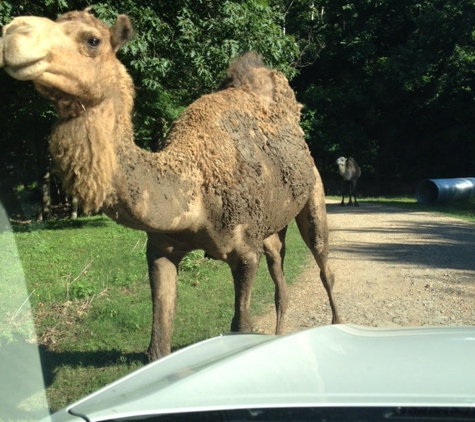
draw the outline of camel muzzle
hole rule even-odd
[[[23,80],[32,80],[44,71],[44,63],[42,62],[48,54],[47,44],[39,37],[38,24],[45,25],[45,21],[49,19],[32,17],[19,17],[3,27],[2,32],[3,37],[0,40],[0,67],[4,67],[6,72],[16,79]]]

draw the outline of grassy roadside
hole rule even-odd
[[[145,258],[145,237],[143,233],[124,228],[105,218],[95,217],[75,220],[53,221],[37,226],[30,226],[15,232],[14,237],[21,265],[14,265],[15,257],[4,250],[0,261],[2,274],[6,287],[12,279],[25,278],[36,325],[36,335],[41,346],[49,405],[56,410],[122,376],[142,366],[145,362],[143,353],[148,345],[151,322],[151,305]],[[205,259],[201,252],[194,252],[185,259],[180,272],[178,305],[173,342],[174,349],[229,331],[233,308],[233,286],[228,266],[221,262]],[[475,223],[474,203],[458,203],[445,206],[422,206],[410,198],[364,198],[359,202],[396,206],[412,210],[443,213]],[[287,235],[287,256],[285,268],[288,281],[292,282],[310,255],[292,222]],[[9,291],[6,296],[0,296],[0,307],[5,310],[1,300],[8,300],[14,310],[6,317],[8,324],[0,326],[0,346],[4,347],[16,339],[23,313],[22,304],[25,297],[14,297]],[[252,311],[258,315],[273,299],[273,287],[263,258],[253,290]],[[32,333],[20,332],[25,337]]]

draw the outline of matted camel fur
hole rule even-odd
[[[100,208],[118,223],[147,233],[147,257],[152,295],[153,313],[151,341],[147,353],[152,360],[170,353],[172,328],[177,298],[178,269],[181,260],[190,250],[203,249],[209,256],[229,263],[235,286],[235,311],[231,326],[232,331],[251,331],[250,307],[251,287],[263,252],[266,258],[270,274],[275,284],[276,333],[281,333],[288,300],[283,269],[287,224],[295,218],[303,239],[311,251],[320,269],[320,278],[327,291],[332,311],[332,323],[340,322],[332,294],[334,278],[328,263],[328,233],[323,186],[299,125],[301,105],[297,102],[286,78],[280,72],[266,68],[258,54],[248,53],[231,62],[227,78],[217,92],[203,96],[188,107],[172,127],[163,148],[155,154],[141,149],[134,143],[132,121],[134,87],[131,78],[114,53],[134,35],[129,17],[119,15],[111,29],[86,11],[65,13],[55,21],[37,17],[19,17],[3,28],[3,37],[0,42],[0,64],[14,79],[31,80],[42,95],[55,103],[60,119],[51,133],[50,150],[67,193],[78,197],[85,209],[96,210]]]

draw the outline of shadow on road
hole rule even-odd
[[[439,214],[416,211],[372,204],[365,204],[358,207],[342,207],[338,204],[327,204],[327,210],[332,243],[331,250],[335,253],[348,253],[360,255],[361,259],[394,262],[412,263],[434,268],[447,268],[461,270],[475,271],[475,225]]]

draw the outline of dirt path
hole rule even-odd
[[[341,317],[348,323],[371,326],[475,325],[475,226],[456,219],[430,213],[426,213],[364,203],[359,207],[341,207],[335,201],[327,201],[331,248],[330,258],[336,279],[334,291]],[[330,324],[331,314],[326,295],[319,279],[316,265],[310,263],[299,278],[289,289],[290,301],[285,327],[286,333],[318,325]],[[274,310],[270,308],[268,313],[254,322],[260,332],[272,333],[275,326]]]

